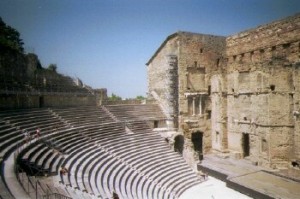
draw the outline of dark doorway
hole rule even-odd
[[[199,131],[192,133],[192,137],[191,138],[194,148],[195,152],[197,152],[199,155],[199,160],[203,160],[203,133]]]
[[[156,119],[154,122],[154,128],[158,128],[158,125],[159,123]]]
[[[243,152],[243,156],[246,157],[250,155],[250,143],[249,134],[245,133],[243,133],[242,136],[242,144]]]
[[[179,152],[181,154],[183,153],[184,143],[184,136],[180,135],[177,135],[174,140],[174,150],[175,152]]]
[[[39,107],[41,107],[39,108],[44,107],[44,98],[45,97],[41,96],[39,98]]]

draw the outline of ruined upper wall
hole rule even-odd
[[[225,55],[225,49],[226,45],[225,41],[226,37],[220,36],[210,35],[204,34],[200,34],[185,32],[179,32],[180,40],[180,60],[179,67],[185,68],[190,67],[205,67],[208,72],[211,68],[217,66],[217,60]]]
[[[180,38],[181,42],[181,48],[186,49],[188,49],[194,56],[198,55],[200,50],[205,51],[213,51],[221,56],[224,55],[225,49],[225,38],[227,38],[223,36],[219,36],[204,34],[203,34],[181,31],[176,32],[176,33],[169,35],[156,51],[145,65],[149,65],[161,52],[164,48],[166,48],[167,44],[175,38]],[[192,55],[189,56],[192,57]]]
[[[264,25],[258,27],[254,29],[249,30],[227,37],[226,41],[227,47],[226,53],[228,57],[230,56],[237,55],[262,49],[274,47],[284,45],[289,45],[300,40],[300,13],[296,14],[296,15]]]

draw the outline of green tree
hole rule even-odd
[[[135,98],[138,100],[143,100],[147,99],[143,96],[140,95]]]
[[[57,65],[55,64],[50,64],[47,69],[54,72],[57,72]]]
[[[113,93],[112,93],[110,97],[107,98],[111,101],[118,101],[123,99],[119,96],[118,96]]]
[[[20,34],[18,31],[11,27],[7,25],[6,24],[2,19],[0,16],[0,49],[1,51],[6,50],[12,50],[17,51],[23,53],[24,51],[23,44],[24,44],[21,38],[20,39]]]

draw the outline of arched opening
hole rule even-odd
[[[184,143],[184,136],[182,135],[177,135],[174,140],[174,151],[177,152],[181,154],[183,153]]]
[[[192,133],[191,137],[191,141],[192,141],[195,152],[197,152],[199,155],[199,160],[203,160],[203,133],[199,131]]]

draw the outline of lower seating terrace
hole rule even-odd
[[[156,113],[154,117],[150,116],[152,111],[156,110],[155,106],[149,107],[136,105],[125,108],[120,121],[115,122],[111,115],[99,107],[89,107],[38,109],[7,111],[0,112],[0,122],[4,125],[0,129],[4,137],[11,133],[11,139],[18,139],[18,144],[25,144],[21,151],[18,159],[28,166],[35,168],[44,175],[57,175],[61,165],[69,169],[68,175],[60,175],[61,186],[74,195],[86,192],[82,196],[94,198],[110,198],[113,192],[117,193],[120,198],[160,198],[164,199],[180,197],[184,190],[202,181],[186,164],[178,154],[170,150],[167,144],[157,134],[153,133],[147,122],[165,118]],[[42,131],[41,137],[37,139],[33,137],[31,142],[25,143],[24,135],[19,131],[24,128],[29,129],[32,135],[37,127]],[[123,121],[131,121],[125,124],[134,132],[128,135]],[[4,152],[7,153],[6,148],[10,148],[11,142],[2,140],[2,143],[10,143],[4,146]],[[145,107],[145,117],[140,117],[138,111]],[[15,145],[7,156],[17,149]],[[130,112],[130,107],[136,107]],[[5,180],[5,175],[1,174]],[[81,118],[80,122],[76,121]]]

